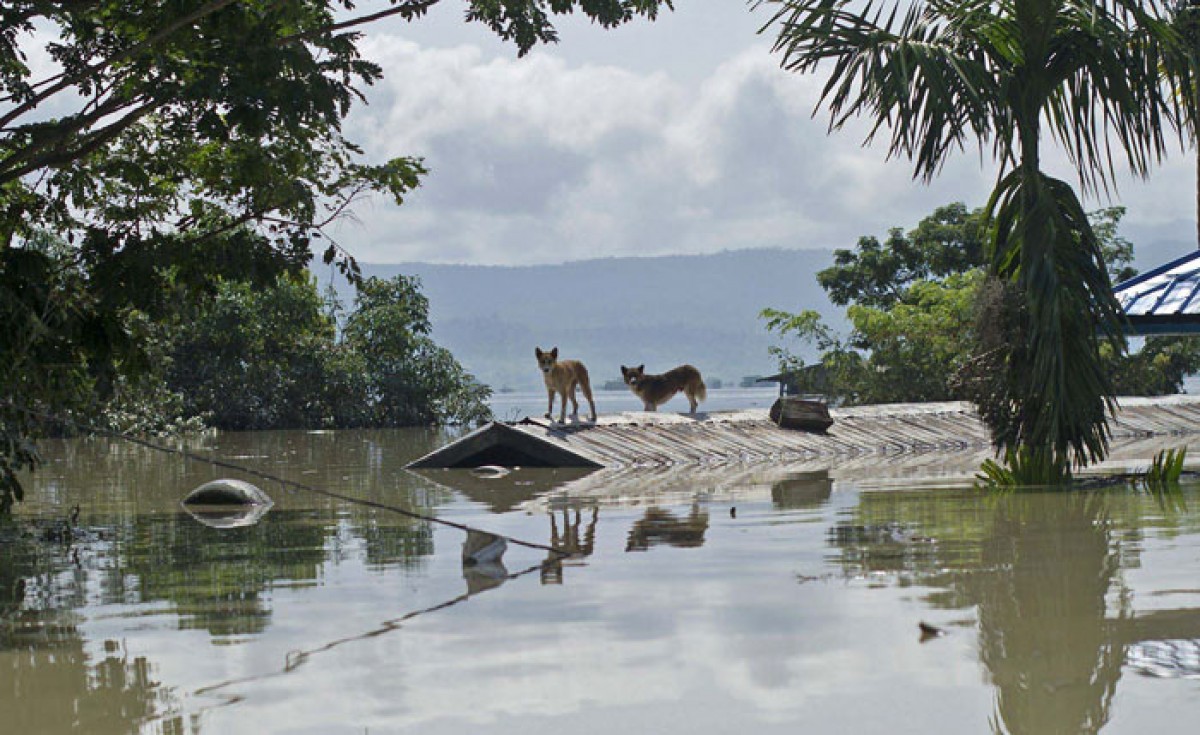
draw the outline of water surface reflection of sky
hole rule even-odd
[[[577,552],[576,558],[550,565],[545,551],[509,546],[502,570],[464,570],[459,557],[463,533],[380,511],[268,488],[279,503],[255,527],[225,530],[206,528],[178,509],[177,499],[213,472],[103,441],[49,444],[47,470],[32,480],[22,524],[4,527],[6,554],[0,564],[0,668],[13,678],[0,692],[0,713],[21,732],[317,733],[628,732],[1169,732],[1200,714],[1197,680],[1142,676],[1125,663],[1129,650],[1146,641],[1200,639],[1200,590],[1192,573],[1200,559],[1200,488],[1188,486],[1180,509],[1123,488],[1100,493],[983,496],[969,489],[905,484],[872,489],[852,478],[818,472],[745,475],[732,485],[698,473],[684,492],[655,474],[607,496],[593,483],[516,473],[495,483],[503,502],[492,504],[485,482],[455,487],[455,474],[416,477],[401,466],[444,437],[422,432],[277,433],[221,435],[192,447],[314,484]],[[61,508],[79,501],[86,530],[67,545],[46,541]],[[947,634],[921,643],[918,622],[940,626]]]

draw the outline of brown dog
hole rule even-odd
[[[578,403],[576,397],[576,386],[581,389],[589,404],[591,421],[596,422],[596,412],[587,369],[581,362],[574,360],[558,360],[558,350],[556,346],[546,353],[535,346],[535,353],[548,393],[548,410],[544,417],[551,420],[556,392],[562,396],[562,406],[558,423],[565,423],[566,404],[569,397],[572,404],[572,417],[578,419]]]
[[[699,402],[706,399],[706,386],[699,371],[695,367],[685,364],[658,375],[649,375],[644,373],[644,365],[632,368],[621,366],[624,381],[635,395],[642,399],[646,411],[654,411],[681,390],[685,393],[690,405],[690,413],[695,413]]]

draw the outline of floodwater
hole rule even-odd
[[[501,479],[480,479],[463,470],[415,476],[402,465],[448,439],[435,431],[268,432],[211,436],[186,443],[189,450],[306,484],[572,551],[565,563],[543,551],[510,544],[501,567],[463,568],[462,531],[255,480],[277,503],[256,525],[225,529],[205,526],[179,508],[178,499],[201,482],[237,473],[113,440],[77,440],[45,444],[46,468],[27,482],[30,499],[0,530],[0,728],[4,733],[502,733],[1181,732],[1199,717],[1200,662],[1200,487],[1192,483],[1168,503],[1125,487],[1087,493],[986,496],[966,487],[871,481],[872,471],[747,472],[740,475],[628,474],[601,483],[567,472],[521,470]],[[61,519],[73,504],[81,507],[76,530],[66,531]],[[943,634],[923,637],[921,622]]]

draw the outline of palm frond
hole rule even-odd
[[[1089,191],[1107,191],[1115,177],[1115,163],[1122,156],[1134,175],[1145,176],[1166,154],[1166,131],[1183,132],[1177,122],[1183,113],[1180,103],[1161,76],[1166,64],[1173,64],[1179,36],[1160,12],[1153,12],[1155,3],[1102,3],[1071,0],[1060,9],[1058,28],[1051,41],[1046,69],[1050,91],[1045,112],[1051,134],[1062,143],[1078,173],[1082,187]]]
[[[1047,462],[1081,465],[1104,457],[1110,436],[1106,417],[1115,409],[1112,387],[1099,356],[1101,343],[1123,352],[1122,321],[1095,233],[1072,187],[1040,172],[1040,145],[1046,131],[1066,148],[1085,191],[1108,190],[1122,158],[1136,174],[1145,175],[1164,154],[1170,130],[1181,136],[1187,126],[1198,127],[1196,45],[1184,42],[1181,17],[1191,23],[1196,0],[1187,0],[1189,15],[1183,16],[1166,0],[930,0],[926,3],[877,0],[758,0],[778,8],[766,26],[779,30],[774,47],[785,70],[806,73],[828,64],[820,104],[829,108],[831,129],[842,127],[853,115],[873,118],[868,141],[887,128],[891,136],[889,155],[911,157],[917,177],[933,178],[950,154],[974,135],[981,148],[990,143],[1002,169],[988,210],[993,245],[991,270],[998,283],[996,344],[982,352],[995,375],[981,382],[981,409],[1002,448],[1029,447],[1050,453]]]
[[[984,49],[988,38],[1003,38],[1002,28],[987,26],[991,16],[981,11],[988,3],[978,2],[954,3],[955,15],[947,19],[931,8],[912,3],[902,15],[896,3],[885,17],[881,3],[870,0],[859,10],[849,10],[847,0],[764,0],[764,4],[781,5],[763,28],[777,27],[778,33],[773,50],[782,55],[782,68],[799,73],[811,72],[824,62],[831,64],[820,102],[830,110],[830,129],[840,129],[851,117],[866,115],[876,121],[868,136],[869,142],[886,126],[891,132],[889,156],[902,155],[915,161],[915,175],[931,180],[952,151],[963,149],[969,133],[983,142],[993,138],[996,111],[987,92],[994,84]]]
[[[1121,310],[1114,298],[1100,246],[1082,206],[1069,185],[1040,173],[1031,176],[1019,168],[1001,181],[989,205],[989,218],[994,231],[992,270],[997,276],[1016,284],[1027,305],[1026,344],[1015,345],[1009,398],[1015,405],[1013,426],[1003,427],[996,439],[1003,448],[1024,445],[1052,447],[1057,454],[1078,465],[1104,457],[1109,437],[1106,415],[1115,409],[1110,379],[1097,356],[1100,342],[1107,341],[1117,353],[1124,351]]]

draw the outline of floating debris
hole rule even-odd
[[[736,507],[730,507],[730,509],[729,514],[731,518],[736,518],[737,510],[736,512]]]
[[[269,496],[253,484],[241,480],[224,478],[212,481],[201,485],[189,493],[183,500],[183,505],[218,506],[239,506],[260,505],[269,507],[274,503]]]
[[[920,631],[920,642],[923,643],[931,639],[943,636],[947,634],[945,630],[922,621],[918,624]]]

